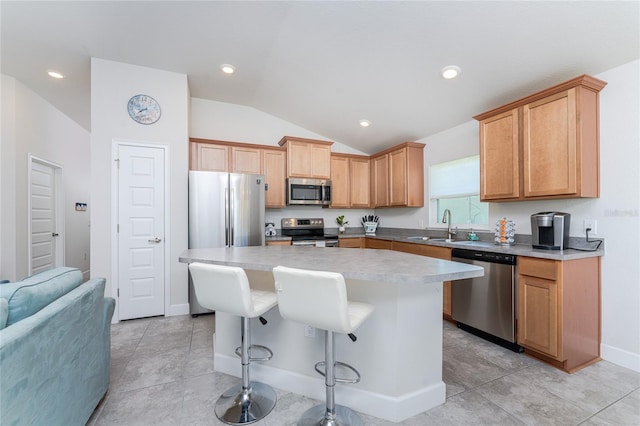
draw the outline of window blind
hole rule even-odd
[[[478,195],[480,186],[479,155],[477,155],[434,165],[430,167],[430,188],[429,195],[431,199],[451,198]]]

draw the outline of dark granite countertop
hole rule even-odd
[[[493,233],[476,231],[480,237],[480,241],[469,241],[461,238],[467,233],[459,230],[457,235],[452,242],[445,241],[446,233],[441,230],[407,229],[401,228],[378,228],[375,235],[365,235],[363,228],[348,228],[344,234],[340,234],[338,238],[354,238],[365,237],[377,239],[462,249],[477,250],[521,256],[558,260],[571,260],[584,258],[605,256],[604,242],[595,250],[596,242],[587,243],[584,238],[570,237],[569,245],[574,248],[563,250],[552,250],[534,249],[531,244],[531,235],[516,235],[516,245],[504,246],[493,243]],[[291,238],[279,235],[274,237],[267,237],[265,241],[285,241]],[[336,229],[327,229],[327,233],[338,233]]]

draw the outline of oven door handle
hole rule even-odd
[[[297,242],[292,242],[292,245],[295,246],[314,246],[316,245],[315,241],[299,241]]]

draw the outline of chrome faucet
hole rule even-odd
[[[442,219],[442,223],[446,223],[448,226],[447,225],[448,240],[451,240],[453,235],[456,235],[456,231],[452,231],[451,226],[451,211],[448,209],[444,209],[444,214]]]

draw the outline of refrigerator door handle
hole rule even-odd
[[[234,244],[234,213],[235,215],[234,208],[234,194],[233,190],[230,190],[229,193],[230,202],[229,205],[229,226],[230,230],[229,235],[229,247],[233,246]]]
[[[229,188],[225,188],[225,233],[224,231],[225,239],[225,246],[228,247],[230,246],[229,233],[229,225],[230,221],[229,212],[229,205],[230,207],[229,199],[230,195],[229,192]]]

